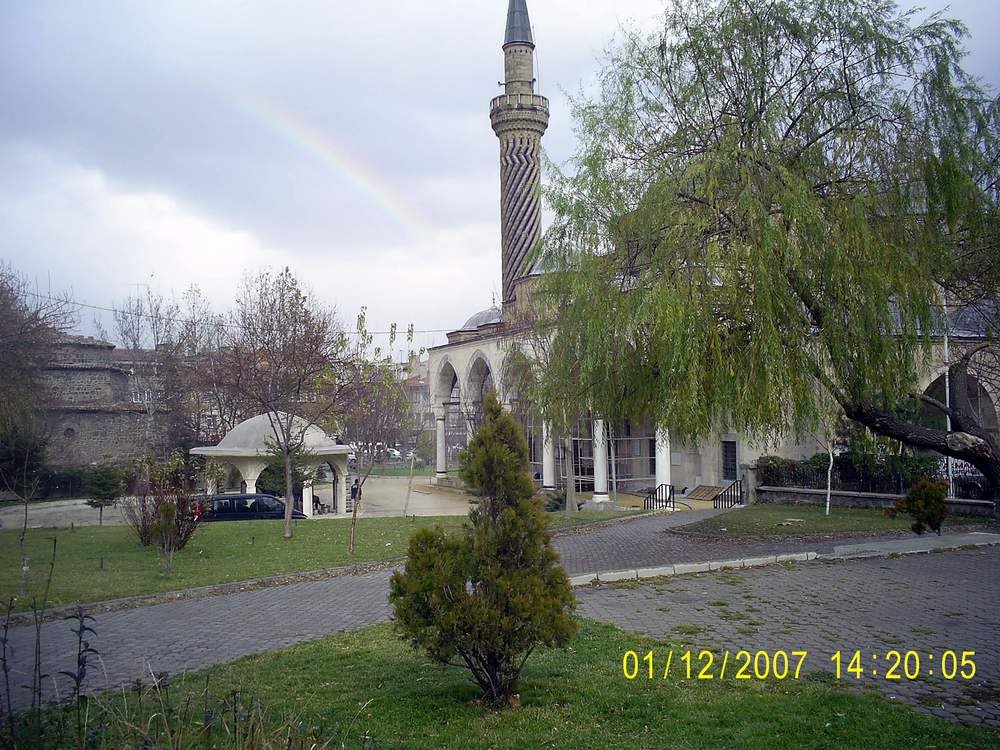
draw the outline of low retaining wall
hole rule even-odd
[[[466,489],[463,481],[459,478],[452,476],[442,478],[434,477],[433,479],[433,483],[440,486],[449,487],[455,489],[464,490]]]
[[[821,489],[763,486],[756,488],[756,503],[774,503],[823,505],[826,501],[826,489]],[[834,490],[831,494],[831,505],[839,507],[872,508],[890,508],[903,496],[891,494],[848,492]],[[946,501],[951,513],[962,515],[989,516],[994,513],[994,503],[990,501],[965,499],[954,499]]]

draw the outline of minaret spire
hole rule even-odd
[[[510,0],[508,11],[507,24],[504,45],[515,43],[525,43],[533,45],[530,21],[526,4],[526,0]]]
[[[535,92],[534,63],[534,44],[526,0],[509,0],[505,38],[502,46],[505,72],[504,93],[491,101],[491,124],[500,142],[501,170],[502,272],[502,292],[504,305],[514,301],[516,281],[530,274],[531,253],[541,236],[540,153],[542,136],[547,129],[549,117],[549,101]]]

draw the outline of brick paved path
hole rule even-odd
[[[833,672],[832,652],[861,650],[866,656],[865,669],[885,673],[882,656],[872,664],[869,657],[891,649],[919,651],[925,668],[934,670],[934,676],[917,681],[890,681],[865,675],[860,683],[877,688],[890,697],[915,705],[919,710],[967,723],[1000,724],[1000,547],[979,550],[826,563],[820,562],[674,577],[626,587],[606,586],[578,590],[580,614],[692,648],[740,650],[808,650],[810,654],[803,668]],[[975,650],[977,671],[973,681],[945,681],[940,675],[940,653],[945,650]],[[926,655],[937,654],[933,665]]]
[[[95,670],[88,679],[89,690],[112,688],[155,673],[195,670],[231,660],[387,620],[390,612],[386,597],[389,570],[123,610],[100,615],[94,625],[98,635],[93,640],[101,655],[104,670]],[[835,542],[766,542],[710,541],[663,532],[666,527],[712,515],[711,511],[639,519],[560,537],[555,541],[569,574],[678,562],[739,557],[798,550],[831,550]],[[74,667],[76,645],[69,621],[55,621],[42,625],[43,671],[51,675]],[[12,628],[9,643],[14,685],[30,684],[34,638],[32,627]],[[62,677],[49,679],[45,686],[47,699],[67,694]],[[14,693],[14,707],[23,708],[30,704],[30,692],[21,688]],[[57,691],[51,679],[63,681]]]
[[[826,539],[749,541],[736,539],[724,539],[665,533],[666,528],[691,523],[725,511],[708,510],[680,513],[669,516],[650,516],[610,525],[583,534],[567,534],[556,539],[555,544],[570,575],[599,571],[609,571],[682,562],[698,562],[742,558],[773,554],[777,551],[790,553],[807,551],[832,552],[835,545],[864,541],[856,537],[844,536],[831,536]]]
[[[88,676],[87,688],[94,691],[117,687],[141,679],[149,681],[152,673],[194,671],[228,661],[388,620],[390,612],[387,596],[389,570],[204,598],[167,603],[114,612],[99,616],[93,626],[98,633],[88,638],[100,653],[100,667]],[[75,669],[77,644],[72,621],[53,621],[42,625],[43,672],[54,675],[61,669]],[[12,652],[12,682],[16,685],[30,685],[35,635],[33,626],[12,628],[8,647]],[[66,695],[68,682],[60,675],[58,690],[51,679],[44,684],[46,700]],[[30,706],[31,692],[23,688],[12,695],[15,711]]]

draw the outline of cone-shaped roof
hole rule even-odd
[[[515,43],[525,43],[533,45],[530,21],[526,4],[526,0],[510,0],[509,5],[506,31],[504,45]]]

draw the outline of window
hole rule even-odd
[[[738,469],[737,460],[737,442],[734,440],[725,440],[721,442],[722,452],[722,460],[721,464],[722,478],[725,481],[735,481],[738,477],[737,473]]]
[[[259,497],[257,500],[258,509],[262,512],[277,512],[285,510],[283,504],[279,501],[270,497]]]

